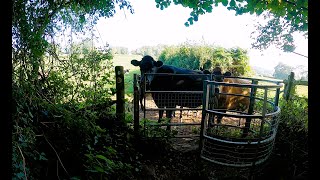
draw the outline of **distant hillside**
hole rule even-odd
[[[252,66],[250,67],[254,70],[252,71],[255,71],[256,75],[261,76],[263,76],[272,77],[273,75],[274,70],[265,69],[261,67],[256,66]]]

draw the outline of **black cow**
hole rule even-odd
[[[146,79],[146,83],[147,89],[150,89],[152,91],[164,91],[164,93],[151,93],[154,101],[158,108],[174,108],[177,106],[185,107],[194,108],[198,107],[202,105],[202,97],[196,94],[191,94],[187,93],[181,94],[179,98],[176,98],[176,94],[170,93],[165,93],[165,91],[203,91],[203,80],[209,80],[211,75],[204,75],[208,71],[203,71],[191,70],[168,65],[164,65],[162,61],[155,61],[151,56],[145,55],[141,61],[136,60],[132,60],[131,63],[132,65],[140,67],[141,75],[141,84],[144,84],[144,80]],[[169,75],[160,75],[157,73],[184,74],[186,75],[171,76]],[[166,117],[171,119],[172,115],[172,110],[166,110]],[[159,110],[159,123],[163,115],[164,110]],[[180,99],[190,99],[193,101],[183,101]],[[147,73],[156,73],[156,75],[146,74]],[[141,88],[141,92],[143,92],[145,88]],[[140,103],[141,102],[143,97],[140,97]],[[165,97],[162,96],[165,94]]]
[[[144,106],[143,102],[145,93],[145,83],[141,83],[143,82],[141,80],[144,78],[142,77],[138,80],[139,90],[139,101],[141,106],[141,110],[144,110]],[[202,69],[198,70],[194,70],[193,74],[195,71],[198,74],[206,74],[208,75],[212,73],[208,70],[205,70]],[[146,84],[147,87],[146,87],[149,91],[150,89],[149,84]],[[182,117],[182,111],[180,111],[180,120]],[[182,85],[183,81],[180,81],[179,84]],[[183,108],[183,106],[180,106],[180,108]]]

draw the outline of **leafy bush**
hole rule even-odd
[[[110,17],[114,15],[116,4],[121,8],[126,8],[133,13],[130,3],[125,0],[113,2],[105,1],[94,2],[80,1],[70,1],[66,3],[59,1],[13,1],[14,10],[12,21],[12,90],[13,104],[12,108],[13,130],[12,179],[46,179],[53,177],[60,179],[78,179],[72,176],[82,173],[85,149],[85,145],[91,142],[98,132],[96,122],[110,128],[113,124],[114,111],[112,97],[114,93],[114,74],[111,61],[112,56],[108,47],[97,50],[88,49],[90,42],[87,38],[82,46],[73,46],[72,37],[68,43],[72,47],[66,49],[67,55],[61,53],[61,44],[57,44],[57,38],[71,29],[71,36],[78,32],[90,32],[100,17]]]
[[[280,117],[280,121],[276,138],[276,152],[282,157],[288,160],[289,168],[289,173],[293,176],[303,176],[308,175],[309,162],[308,161],[308,99],[303,98],[294,96],[294,98],[288,101],[281,100],[280,103],[281,110]]]
[[[103,51],[89,51],[85,54],[72,54],[70,59],[60,60],[53,63],[49,63],[49,57],[44,57],[40,65],[39,78],[35,81],[26,81],[26,76],[29,72],[21,62],[19,58],[19,51],[13,51],[13,66],[14,70],[13,81],[13,97],[14,101],[13,118],[14,123],[13,144],[13,177],[19,179],[27,177],[34,178],[46,177],[52,173],[57,173],[50,171],[46,175],[44,166],[48,168],[53,166],[59,158],[69,160],[65,162],[61,161],[59,167],[70,165],[69,162],[78,161],[78,166],[68,172],[72,174],[77,172],[74,169],[81,168],[81,160],[82,146],[90,141],[91,137],[96,133],[95,126],[97,121],[106,117],[110,118],[114,113],[112,102],[114,83],[112,64],[110,51],[107,49]],[[60,149],[61,157],[55,154],[56,149]],[[62,169],[61,177],[69,173],[63,171]]]
[[[84,177],[87,179],[112,179],[117,178],[124,179],[131,179],[133,175],[133,167],[130,163],[134,160],[135,155],[131,155],[130,151],[133,152],[129,139],[127,139],[127,136],[122,136],[126,134],[117,133],[117,137],[113,136],[115,134],[107,132],[105,129],[99,129],[99,127],[93,142],[87,144],[86,156],[84,165],[87,173]]]
[[[166,47],[159,56],[159,60],[163,61],[166,64],[184,68],[192,69],[196,70],[201,68],[209,70],[213,70],[216,66],[220,66],[224,71],[228,71],[232,72],[234,76],[241,76],[248,75],[252,73],[249,65],[249,59],[247,55],[247,51],[240,48],[236,48],[226,49],[221,47],[217,47],[208,45],[194,45],[186,43],[178,46],[174,46]]]
[[[140,121],[140,126],[143,127],[141,131],[142,135],[146,138],[151,138],[160,137],[165,140],[167,140],[175,136],[178,133],[174,130],[168,131],[163,124],[166,124],[170,122],[171,121],[167,118],[163,118],[162,120],[163,121],[159,123],[148,119],[144,119]]]

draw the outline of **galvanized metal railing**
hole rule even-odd
[[[180,91],[170,90],[172,91],[164,90],[160,90],[154,91],[146,89],[146,79],[144,79],[142,85],[145,90],[143,94],[141,94],[143,97],[143,102],[144,106],[143,110],[143,119],[154,120],[153,122],[144,123],[143,128],[145,129],[146,125],[149,126],[160,127],[158,126],[177,127],[191,126],[196,127],[200,130],[201,121],[201,117],[197,118],[197,122],[182,122],[181,118],[179,122],[156,123],[158,116],[150,116],[149,112],[164,111],[179,111],[181,115],[183,112],[192,111],[198,111],[201,116],[202,104],[203,92],[201,87],[201,91],[189,90]],[[190,76],[190,74],[182,74],[160,73],[147,73],[144,75],[165,76],[175,77],[182,76]],[[194,74],[191,76],[212,80],[212,75],[210,74]],[[174,137],[199,137],[199,133],[191,135],[177,135]],[[139,75],[135,75],[134,78],[136,78],[134,86],[138,90],[139,82],[138,84]],[[155,100],[160,104],[164,104],[167,106],[159,107],[155,104]],[[135,116],[137,120],[134,122],[139,122],[138,117],[139,119],[138,111],[136,111]],[[152,99],[147,95],[153,95]],[[164,81],[163,87],[167,85]],[[135,107],[136,110],[139,107]],[[178,103],[179,105],[175,105]],[[143,77],[146,78],[146,76]]]
[[[249,78],[242,78],[252,80],[252,84],[241,84],[210,81],[206,80],[203,87],[204,91],[202,117],[200,135],[200,156],[201,158],[214,163],[234,167],[252,167],[266,161],[270,155],[272,151],[279,121],[278,116],[280,112],[280,108],[278,106],[280,89],[283,85],[281,81],[277,81]],[[226,109],[219,109],[216,104],[212,104],[217,95],[242,96],[238,94],[234,94],[226,92],[222,93],[214,90],[217,86],[231,87],[235,87],[251,89],[250,93],[251,94],[243,97],[250,98],[250,103],[249,108],[246,112]],[[258,85],[262,81],[268,81],[272,85]],[[221,122],[214,121],[216,120],[218,115],[224,116]],[[262,90],[261,97],[258,96],[256,92]],[[271,94],[268,92],[272,89],[275,93]],[[236,78],[240,77],[232,77]]]

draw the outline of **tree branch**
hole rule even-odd
[[[43,136],[47,142],[48,143],[55,153],[62,167],[68,176],[70,177],[69,173],[68,173],[63,164],[58,154],[54,148],[51,144],[47,139],[46,136]]]
[[[303,55],[299,53],[293,51],[292,53],[302,56],[308,58],[308,56]]]
[[[17,146],[19,150],[23,160],[23,164],[24,172],[26,180],[29,178],[27,178],[26,169],[26,165],[24,156],[18,144]]]

